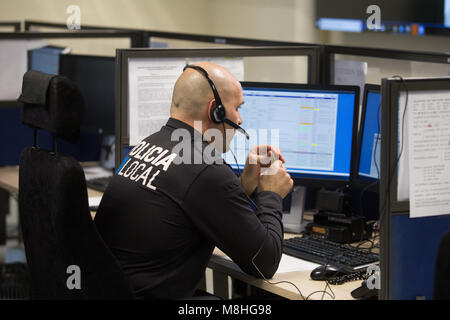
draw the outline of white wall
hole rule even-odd
[[[314,25],[315,13],[315,0],[309,0],[39,0],[2,0],[2,9],[0,13],[0,21],[29,19],[65,23],[68,16],[66,9],[71,3],[81,7],[81,24],[168,31],[252,38],[260,39],[332,44],[438,52],[450,52],[450,38],[433,36],[421,37],[387,34],[357,34],[337,32],[326,32],[317,30]],[[306,78],[306,59],[285,58],[281,59],[266,58],[246,60],[246,65],[250,71],[248,80],[267,80],[304,82]],[[75,53],[114,55],[117,47],[129,47],[129,42],[125,40],[84,40],[52,40],[51,43],[63,45],[68,44],[73,47]],[[369,70],[377,73],[375,80],[384,75],[396,72],[419,75],[425,70],[435,74],[437,70],[444,74],[449,74],[450,70],[427,65],[407,64],[399,64],[395,61],[381,65],[376,61],[370,61]],[[170,45],[175,47],[206,46],[199,43],[170,41]],[[377,71],[384,68],[386,73]]]
[[[363,46],[439,52],[450,51],[450,41],[448,37],[429,36],[425,37],[416,37],[405,35],[379,34],[359,34],[319,31],[314,27],[315,5],[315,0],[1,0],[0,21],[17,20],[40,20],[61,23],[65,23],[68,16],[66,9],[72,3],[81,7],[81,24],[149,29],[156,30],[254,38],[259,39],[293,41],[315,43],[327,43],[357,46]]]
[[[207,27],[200,17],[207,15],[209,6],[208,0],[2,0],[0,15],[0,21],[11,20],[41,20],[53,22],[64,23],[69,15],[65,12],[69,5],[78,5],[81,10],[81,23],[84,24],[130,28],[142,28],[169,31],[203,33]]]
[[[314,28],[313,19],[314,0],[211,0],[210,15],[211,34],[267,40],[288,41],[295,41],[309,43],[319,43],[321,38],[321,33]],[[246,60],[246,80],[263,81],[275,81],[306,82],[307,76],[307,62],[305,58],[264,58],[258,59],[254,58]]]
[[[90,25],[107,26],[127,28],[146,29],[179,32],[206,33],[208,23],[206,17],[209,11],[209,5],[208,0],[38,0],[1,0],[0,21],[26,20],[37,20],[49,22],[65,23],[70,14],[65,13],[68,5],[78,5],[81,10],[81,29],[83,24]],[[74,52],[80,53],[110,55],[115,55],[115,48],[129,47],[129,41],[116,39],[110,40],[84,40],[51,40],[52,44],[63,45],[68,44],[74,48]]]
[[[314,25],[315,17],[315,0],[212,0],[211,11],[211,32],[216,34],[272,40],[278,40],[325,44],[330,44],[416,51],[441,52],[450,52],[450,38],[433,36],[420,37],[405,35],[367,33],[361,34],[337,32],[326,32],[317,30]],[[365,61],[369,63],[369,69],[368,82],[378,83],[381,78],[397,74],[408,76],[431,76],[450,75],[450,65],[435,64],[374,59],[366,58],[337,56],[338,59],[348,59]],[[276,80],[287,79],[291,81],[303,82],[306,71],[305,61],[288,61],[284,60],[276,63],[266,64],[268,72],[260,75],[261,80],[271,79]],[[276,71],[275,65],[279,66],[280,71]]]

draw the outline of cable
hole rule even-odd
[[[379,184],[379,180],[368,185],[364,188],[363,189],[360,194],[360,212],[362,216],[364,216],[363,211],[363,194],[373,186]],[[378,145],[378,143],[379,139],[376,139],[375,144],[373,155],[372,159],[376,169],[377,173],[378,179],[380,178],[380,170],[378,166],[378,160],[376,156],[376,152]],[[381,102],[380,103],[377,112],[377,126],[378,132],[380,135],[381,127],[380,122],[380,118]]]
[[[283,283],[289,284],[296,288],[296,289],[303,300],[308,300],[311,295],[322,292],[323,293],[322,300],[325,294],[328,294],[333,300],[335,299],[335,295],[330,286],[328,282],[326,282],[326,285],[324,290],[322,290],[316,291],[312,293],[305,298],[300,289],[292,282],[286,280],[275,282],[271,282],[265,278],[265,277],[256,265],[254,261],[260,252],[264,244],[268,234],[268,228],[266,228],[266,235],[260,247],[256,253],[253,257],[251,261],[254,267],[265,282],[266,281],[268,284],[275,285]],[[327,292],[327,287],[330,289],[331,293]]]
[[[275,282],[271,282],[265,278],[263,274],[256,265],[254,261],[262,249],[264,245],[266,239],[268,235],[268,229],[266,226],[266,234],[261,245],[256,253],[253,257],[251,261],[254,267],[262,278],[265,281],[269,284],[274,285],[276,285],[284,283],[289,284],[296,288],[296,289],[299,293],[302,299],[305,300],[305,298],[302,293],[300,289],[292,282],[286,280]],[[323,292],[322,300],[326,292],[334,301],[335,297],[334,292],[333,292],[327,281],[326,286],[324,291],[318,291],[314,292],[307,297],[306,300],[313,294],[320,292]],[[238,169],[238,177],[241,177],[241,171],[235,155],[232,149],[230,147],[230,150],[232,154]],[[256,205],[250,197],[244,192],[246,196],[256,209],[257,207]],[[328,285],[329,289],[330,287],[331,294],[326,291]],[[223,122],[224,133],[225,131],[225,126]]]
[[[263,278],[263,280],[272,285],[276,285],[278,284],[285,283],[290,284],[296,288],[303,300],[305,299],[300,289],[293,283],[289,281],[284,281],[272,282],[268,281],[256,265],[254,261],[262,249],[264,245],[266,239],[268,235],[268,229],[266,226],[266,234],[260,247],[256,253],[253,257],[251,261],[254,267],[262,278]],[[241,177],[241,173],[239,165],[232,149],[230,147],[230,150],[234,158],[236,165],[238,169],[238,176]],[[257,207],[253,200],[244,192],[244,193],[248,199],[253,205],[257,210]],[[224,133],[225,131],[225,126],[223,122]]]
[[[386,192],[385,200],[382,208],[380,208],[379,220],[381,221],[384,215],[383,214],[388,202],[388,198],[390,191],[391,184],[394,176],[395,171],[396,171],[404,149],[404,140],[405,117],[408,105],[409,96],[409,92],[405,81],[402,76],[395,75],[391,78],[399,78],[402,83],[406,93],[405,107],[403,111],[402,120],[402,135],[400,152],[397,159],[392,168],[389,172],[388,180],[388,184]]]
[[[377,112],[377,126],[379,137],[379,139],[376,139],[375,146],[375,151],[373,157],[373,159],[377,172],[378,179],[380,176],[380,169],[378,166],[378,162],[376,156],[376,152],[378,145],[378,141],[381,140],[381,128],[380,119],[381,101],[380,103]]]
[[[254,267],[262,278],[263,280],[272,285],[275,285],[283,283],[292,284],[290,285],[294,286],[299,293],[303,300],[305,300],[305,298],[302,293],[300,289],[293,283],[289,281],[285,280],[276,282],[271,282],[265,278],[265,277],[256,265],[254,261],[262,249],[266,239],[268,235],[268,229],[266,226],[266,234],[260,247],[256,253],[253,257],[251,261]]]
[[[334,300],[336,297],[328,281],[326,281],[326,285],[324,290],[321,290],[315,291],[308,295],[305,300],[307,300],[312,296],[315,294],[320,293],[322,293],[321,301],[324,297],[326,293],[327,294]],[[331,292],[332,293],[327,292],[327,290],[328,287]]]

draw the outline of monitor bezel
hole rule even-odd
[[[354,104],[354,108],[352,136],[352,141],[350,165],[350,174],[347,179],[334,179],[319,177],[305,177],[293,176],[292,178],[294,181],[295,185],[316,188],[323,188],[336,189],[349,188],[352,182],[355,178],[355,170],[354,172],[355,164],[355,158],[359,111],[360,91],[360,87],[358,86],[337,85],[309,84],[275,82],[265,82],[243,81],[241,83],[242,88],[248,88],[252,87],[256,88],[279,89],[287,89],[319,91],[343,91],[354,92],[355,96]]]
[[[367,110],[368,94],[374,92],[381,94],[381,86],[374,84],[365,84],[364,88],[363,97],[363,102],[361,108],[361,118],[358,132],[357,145],[357,154],[356,152],[357,159],[355,169],[355,176],[358,182],[365,184],[369,183],[370,184],[378,184],[379,180],[371,177],[364,176],[359,174],[361,153],[362,151],[362,143],[363,135],[364,131],[365,117]],[[381,118],[380,121],[380,126],[379,130],[381,135]],[[381,175],[381,168],[379,168],[379,175]],[[380,110],[380,119],[381,117],[381,108]],[[381,99],[380,102],[381,105]]]
[[[63,75],[61,71],[64,67],[72,65],[70,64],[66,64],[65,59],[88,59],[94,61],[100,61],[98,60],[104,61],[111,62],[114,68],[116,68],[115,59],[114,57],[110,56],[89,55],[85,54],[76,54],[71,53],[65,54],[60,55],[59,64],[59,75],[68,76],[65,74]],[[99,128],[94,129],[89,127],[86,127],[83,122],[79,130],[91,133],[98,132]],[[115,129],[116,127],[114,122],[113,126],[101,132],[104,135],[115,135]],[[114,83],[113,90],[113,98],[114,102],[112,105],[112,113],[113,113],[112,117],[114,121],[116,120],[115,113],[115,92],[116,88]],[[87,96],[82,98],[87,99]],[[117,72],[114,70],[114,74]],[[86,116],[86,110],[85,112],[85,118]]]
[[[27,70],[31,70],[31,65],[33,61],[33,57],[32,55],[34,50],[45,48],[56,49],[61,50],[61,52],[59,52],[59,56],[60,56],[64,53],[62,53],[66,47],[51,45],[47,45],[39,48],[27,50]],[[59,70],[60,64],[59,62],[58,68],[58,72],[59,74]]]

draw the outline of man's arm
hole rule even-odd
[[[260,192],[253,198],[257,208],[256,213],[252,208],[250,200],[245,193],[239,180],[229,167],[221,165],[213,165],[207,167],[199,176],[191,186],[182,204],[183,208],[198,229],[219,248],[237,263],[242,270],[259,278],[271,278],[276,272],[282,253],[283,226],[282,221],[282,197],[276,193],[269,191]]]

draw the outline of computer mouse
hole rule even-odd
[[[323,265],[318,267],[313,270],[312,271],[310,275],[311,279],[317,281],[325,281],[330,279],[331,278],[338,277],[344,275],[344,273],[343,273],[337,269],[329,265]]]

